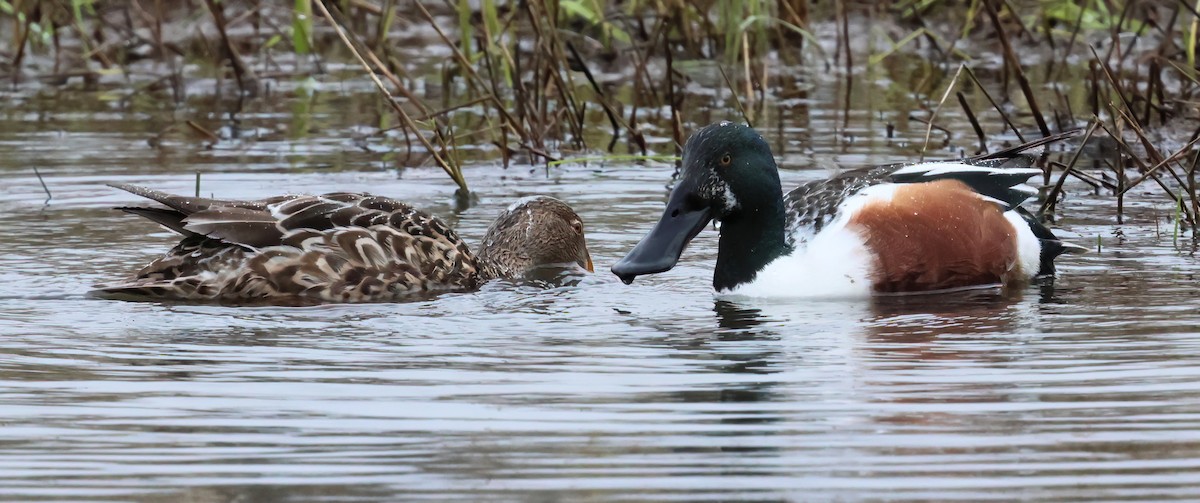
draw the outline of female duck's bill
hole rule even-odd
[[[922,292],[1000,284],[1015,284],[1035,276],[1053,274],[1053,259],[1064,252],[1080,252],[1083,248],[1062,242],[1017,205],[1038,192],[1023,182],[1042,171],[1031,167],[1034,158],[1020,153],[1077,134],[1068,132],[992,154],[961,160],[875,167],[845,172],[827,180],[807,183],[784,195],[779,185],[778,170],[766,141],[749,127],[723,122],[700,129],[684,146],[682,174],[657,225],[610,270],[627,284],[638,276],[663,272],[674,267],[687,244],[713,219],[722,222],[713,285],[717,291],[758,296],[857,296],[883,293]]]
[[[163,206],[118,208],[129,213],[145,217],[181,235],[180,243],[127,280],[100,287],[98,294],[119,298],[256,303],[366,302],[405,300],[436,292],[471,290],[494,278],[519,279],[543,266],[564,265],[592,270],[592,262],[585,243],[582,219],[564,202],[544,196],[523,199],[501,214],[488,230],[477,255],[453,230],[431,215],[395,199],[356,193],[281,196],[255,201],[222,200],[179,196],[130,185],[113,186],[157,202]]]

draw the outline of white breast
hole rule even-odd
[[[1029,278],[1037,274],[1040,266],[1041,242],[1034,234],[1028,223],[1015,211],[1008,211],[1003,214],[1014,227],[1017,247],[1017,258],[1021,273]]]
[[[848,198],[839,205],[836,219],[809,240],[803,248],[794,250],[792,254],[778,258],[760,271],[753,282],[740,285],[729,291],[722,293],[722,297],[793,298],[864,298],[872,295],[871,274],[875,260],[860,234],[846,227],[852,215],[868,203],[890,201],[895,192],[895,184],[882,184],[869,187]]]
[[[862,239],[857,233],[843,227],[836,229],[828,229],[817,234],[808,244],[806,248],[776,259],[758,273],[755,281],[741,285],[719,295],[723,297],[796,298],[868,298],[872,292],[869,278],[873,260]]]

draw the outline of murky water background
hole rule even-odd
[[[0,121],[0,499],[203,501],[486,499],[560,501],[599,499],[1193,499],[1200,484],[1200,308],[1196,258],[1173,242],[1170,207],[1156,194],[1132,203],[1130,224],[1116,227],[1108,198],[1073,187],[1059,232],[1104,251],[1062,260],[1056,282],[1015,292],[868,302],[725,302],[714,299],[709,288],[716,234],[704,232],[675,270],[625,286],[604,271],[658,218],[672,166],[622,163],[502,168],[486,150],[465,172],[481,200],[466,210],[455,208],[452,183],[437,168],[394,169],[398,163],[354,136],[382,110],[365,85],[323,84],[312,95],[281,89],[278,96],[248,105],[240,126],[255,139],[226,139],[209,148],[180,125],[191,118],[219,130],[230,104],[198,94],[179,109],[151,100],[122,101],[119,92],[41,89],[8,93]],[[179,193],[192,193],[198,170],[203,194],[255,198],[285,192],[364,190],[405,199],[436,213],[475,241],[502,207],[525,194],[549,194],[569,201],[585,219],[598,274],[577,287],[546,289],[500,282],[473,293],[402,304],[240,308],[104,301],[86,296],[92,285],[128,274],[173,243],[169,232],[109,208],[135,200],[102,184],[127,181]],[[911,159],[924,127],[908,121],[907,83],[858,84],[848,117],[839,110],[840,86],[819,80],[810,90],[773,106],[766,130],[782,161],[785,186],[827,175],[826,166]],[[943,157],[974,145],[963,124]],[[55,197],[48,204],[31,167],[38,166]],[[897,125],[896,139],[883,134],[888,122]],[[650,130],[662,142],[670,132]]]

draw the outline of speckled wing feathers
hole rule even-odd
[[[845,198],[867,187],[887,181],[887,174],[899,167],[885,166],[877,168],[869,168],[847,171],[828,179],[805,183],[784,195],[784,202],[788,220],[787,231],[791,246],[800,247],[835,219],[838,207]]]
[[[223,241],[258,248],[277,244],[282,234],[280,224],[272,215],[261,210],[235,207],[216,206],[209,209],[189,214],[183,220],[185,230]]]
[[[397,200],[363,194],[334,193],[317,196],[284,196],[256,201],[233,201],[175,196],[134,186],[116,186],[167,205],[170,209],[126,209],[160,223],[181,222],[186,238],[163,257],[152,262],[129,281],[105,287],[101,291],[186,300],[250,301],[284,297],[342,302],[358,302],[395,300],[421,292],[475,288],[478,281],[478,266],[475,257],[457,234],[433,217]]]

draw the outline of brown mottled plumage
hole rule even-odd
[[[191,301],[282,302],[364,302],[398,300],[423,293],[470,290],[491,279],[502,277],[516,278],[537,266],[573,262],[591,271],[591,262],[584,241],[581,219],[563,202],[547,197],[528,198],[507,209],[488,230],[481,253],[477,257],[457,234],[438,219],[403,202],[368,194],[344,193],[281,196],[255,201],[236,201],[178,196],[132,185],[116,184],[112,186],[161,203],[167,208],[122,207],[118,209],[147,218],[185,236],[177,246],[139,271],[133,278],[99,288],[102,294]]]
[[[493,278],[522,276],[531,269],[540,266],[576,263],[590,271],[594,268],[583,237],[583,222],[568,205],[556,199],[538,196],[523,199],[513,204],[493,221],[486,233],[478,254],[484,276]],[[538,246],[522,246],[517,243],[538,243]]]

